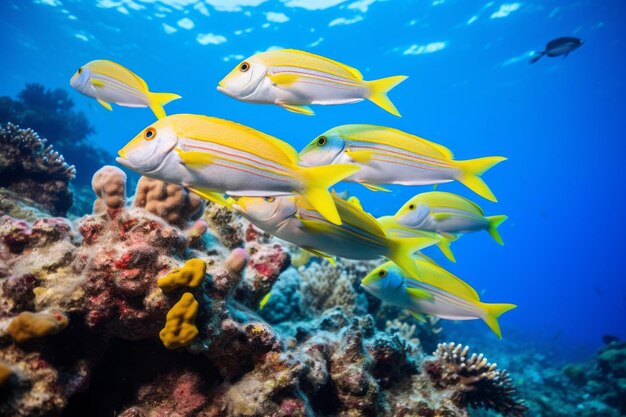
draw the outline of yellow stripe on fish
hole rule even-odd
[[[293,112],[310,115],[315,113],[307,106],[311,104],[328,105],[353,103],[368,99],[394,115],[400,116],[399,112],[387,96],[388,91],[406,79],[406,76],[395,76],[373,81],[364,81],[361,73],[356,69],[328,58],[303,51],[287,49],[258,53],[244,60],[220,81],[218,90],[231,97],[245,102],[275,104]]]
[[[141,174],[185,186],[214,201],[228,205],[221,194],[263,196],[300,194],[327,220],[335,224],[341,221],[328,187],[356,172],[358,167],[348,164],[325,167],[299,167],[296,151],[286,143],[274,137],[240,124],[225,120],[201,115],[179,114],[159,120],[145,129],[119,151],[119,163]]]
[[[438,243],[441,238],[435,234],[428,234],[406,238],[396,238],[388,236],[375,219],[357,206],[333,195],[333,199],[341,220],[341,224],[334,224],[325,220],[307,200],[299,196],[286,196],[282,197],[241,197],[233,207],[256,226],[279,238],[326,257],[331,255],[354,259],[375,259],[383,257],[393,260],[410,274],[419,279],[420,273],[412,258],[412,254],[428,246]]]
[[[96,99],[100,104],[109,110],[113,110],[109,103],[114,103],[126,107],[149,107],[158,119],[166,116],[163,106],[173,100],[180,99],[180,95],[169,93],[156,93],[150,92],[146,82],[133,72],[119,64],[108,60],[94,60],[84,65],[72,76],[70,83],[73,88],[83,94]]]
[[[433,185],[457,180],[481,196],[492,201],[497,200],[489,188],[480,177],[486,171],[506,158],[498,156],[473,159],[464,161],[454,160],[452,152],[443,146],[411,134],[395,129],[380,126],[359,124],[338,126],[322,134],[309,143],[300,153],[300,157],[304,163],[313,166],[340,163],[354,163],[361,167],[361,171],[345,180],[360,183],[373,190],[379,190],[381,184],[418,185]]]

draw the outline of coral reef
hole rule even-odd
[[[37,83],[26,84],[24,89],[18,93],[17,100],[5,96],[0,98],[0,124],[11,122],[23,128],[28,128],[32,129],[48,140],[66,159],[74,164],[80,175],[76,180],[77,186],[87,188],[89,184],[89,180],[95,171],[105,163],[114,159],[111,154],[99,148],[95,147],[86,140],[94,131],[84,114],[74,110],[74,104],[67,92],[61,89],[50,90]],[[84,214],[88,210],[82,210],[79,214]]]
[[[526,407],[517,397],[516,391],[507,372],[498,370],[496,364],[489,363],[483,354],[468,356],[469,347],[453,343],[443,344],[442,342],[434,353],[436,360],[427,360],[424,364],[424,369],[443,388],[453,386],[457,387],[456,394],[453,398],[454,402],[463,407],[470,406],[496,410],[506,416],[518,417],[525,415]]]
[[[69,189],[69,181],[75,177],[75,167],[67,164],[62,155],[55,151],[31,129],[21,129],[9,122],[5,127],[0,126],[0,187],[13,191],[22,200],[28,203],[57,216],[65,215],[72,204],[72,195]]]

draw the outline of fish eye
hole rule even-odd
[[[264,200],[269,203],[273,203],[275,201],[275,197],[265,197]]]
[[[327,142],[327,138],[324,136],[320,136],[317,140],[317,145],[320,146],[324,146]]]
[[[78,70],[78,74],[81,74],[83,70],[83,69],[81,66]]]
[[[149,141],[155,138],[157,134],[157,133],[156,129],[150,127],[146,129],[144,133],[144,138]]]
[[[387,275],[387,271],[383,269],[381,269],[378,273],[378,277],[382,278],[386,276]]]
[[[243,62],[240,66],[239,68],[241,72],[245,72],[249,70],[250,66],[250,64],[246,62]]]
[[[416,209],[416,205],[414,204],[410,204],[408,208],[411,210],[415,210]]]

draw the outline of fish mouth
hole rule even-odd
[[[131,169],[133,169],[133,165],[126,159],[125,158],[125,154],[122,154],[122,151],[117,152],[119,153],[121,157],[116,157],[116,162],[124,167]]]

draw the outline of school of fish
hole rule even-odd
[[[182,186],[210,201],[236,211],[260,229],[334,264],[335,257],[384,262],[361,280],[361,287],[375,297],[406,310],[422,321],[425,314],[452,320],[482,319],[498,337],[502,337],[498,317],[516,305],[484,303],[472,287],[420,252],[430,246],[437,246],[448,259],[456,261],[449,245],[463,235],[484,230],[499,244],[504,244],[497,227],[508,217],[502,215],[486,216],[478,204],[456,194],[434,191],[417,194],[392,214],[376,218],[366,212],[356,196],[342,198],[329,188],[342,181],[358,183],[373,191],[388,191],[384,186],[396,184],[406,186],[435,185],[457,181],[485,199],[496,202],[496,197],[480,175],[507,158],[490,156],[466,160],[455,160],[452,151],[442,145],[390,127],[360,124],[338,126],[317,136],[299,153],[288,143],[247,126],[219,118],[193,114],[166,115],[164,105],[182,97],[172,93],[152,93],[143,79],[122,65],[106,60],[94,60],[80,67],[70,80],[71,86],[80,93],[93,98],[110,111],[112,103],[125,107],[148,107],[158,120],[143,129],[119,151],[118,164],[142,175]],[[284,49],[258,53],[242,61],[218,83],[218,91],[243,102],[274,104],[294,113],[314,115],[310,105],[337,105],[369,100],[395,116],[401,115],[387,93],[407,78],[404,74],[367,82],[357,69],[325,57],[298,50]],[[269,292],[261,302],[261,309],[269,298]]]

